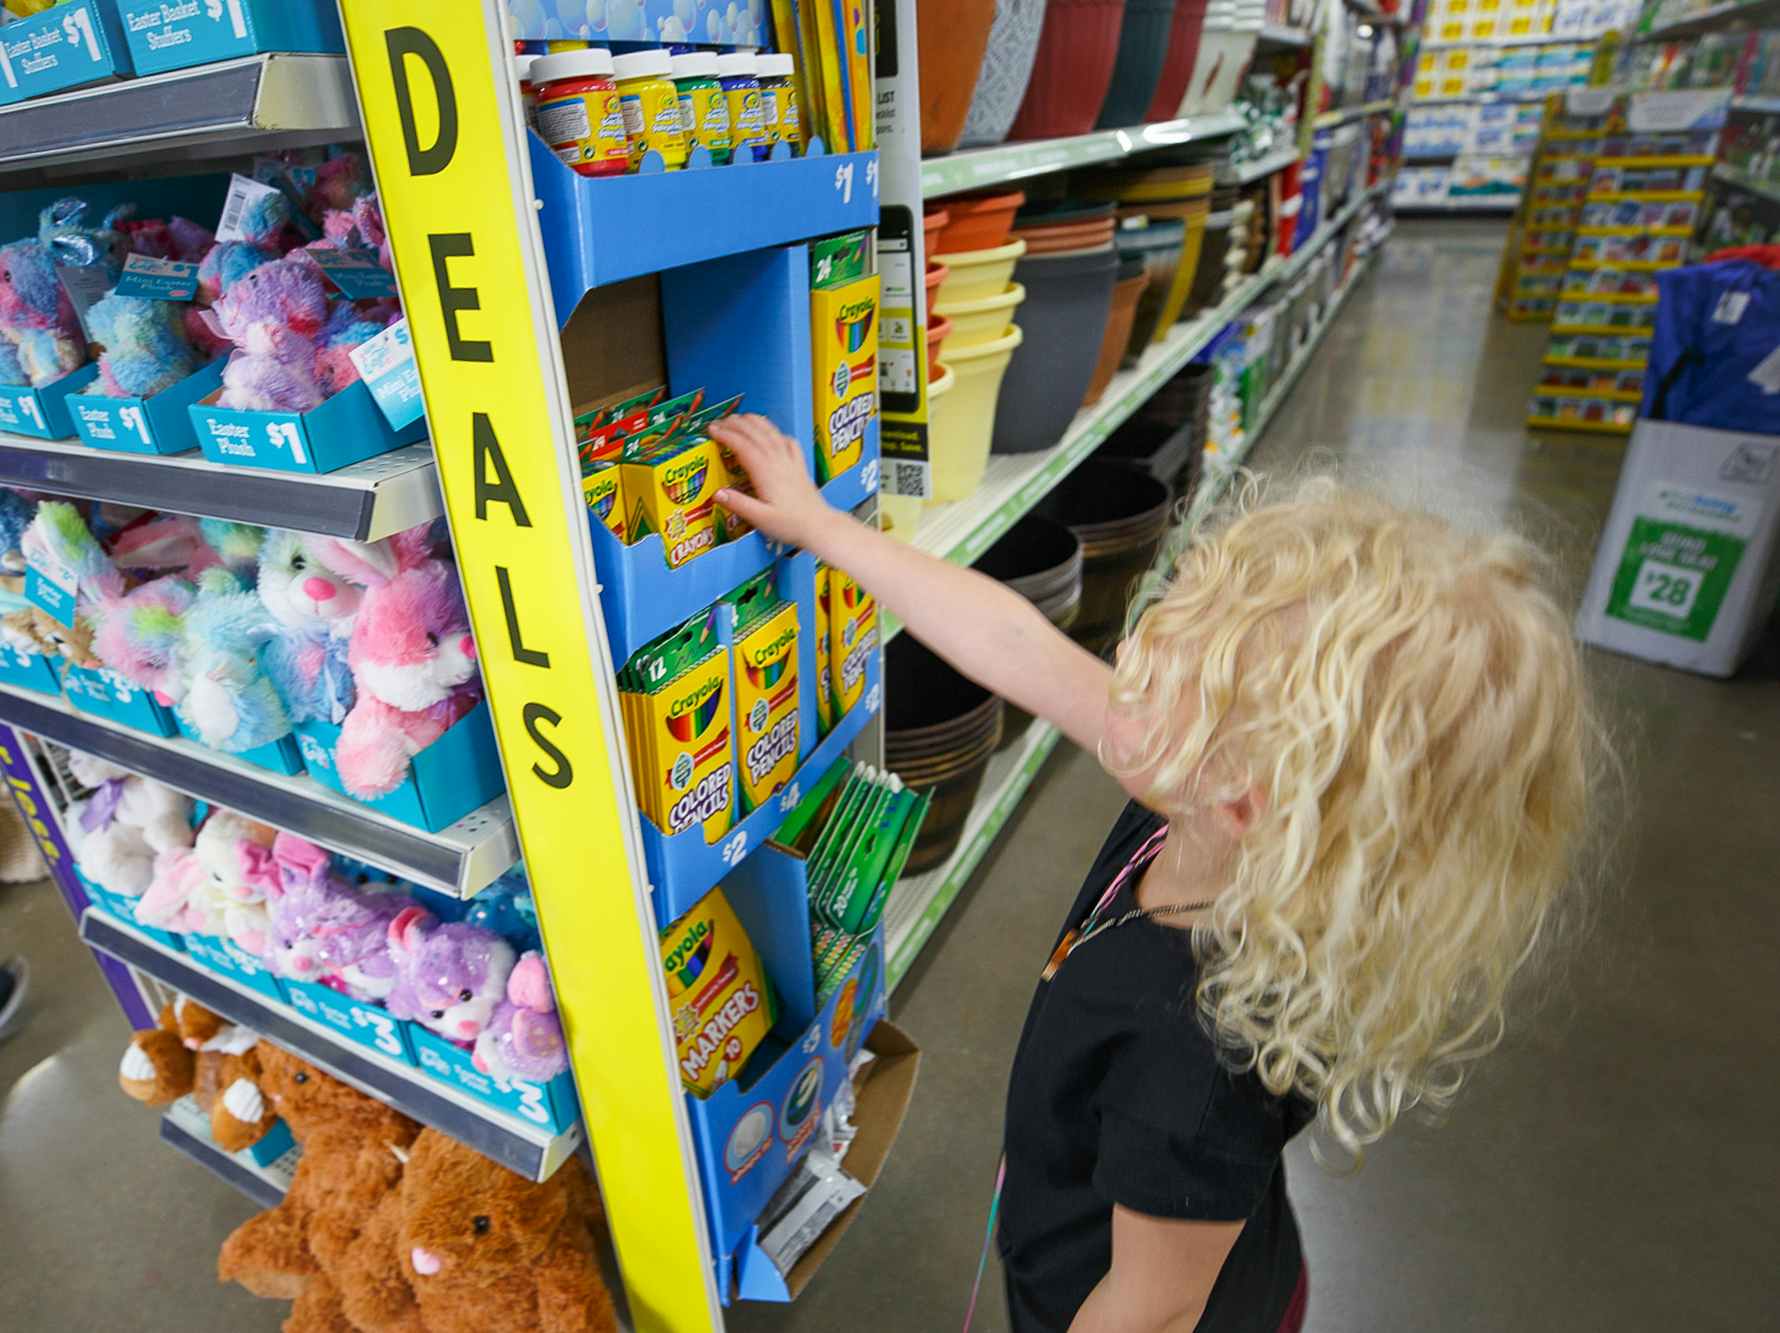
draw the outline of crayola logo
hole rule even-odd
[[[876,299],[867,299],[841,306],[835,320],[835,331],[837,339],[848,354],[856,354],[864,348],[874,324],[876,312]]]
[[[690,988],[704,970],[709,960],[714,942],[713,922],[706,919],[692,924],[685,935],[664,960],[664,969],[678,981],[682,989]]]
[[[673,738],[684,743],[690,742],[708,729],[717,715],[722,701],[722,683],[716,680],[707,680],[695,692],[671,703],[666,722],[667,729]]]
[[[663,490],[669,500],[676,504],[690,504],[702,491],[709,471],[709,459],[702,456],[678,467],[671,465],[663,469]]]
[[[754,673],[770,669],[774,674],[764,683],[771,685],[782,675],[789,658],[783,650],[796,639],[797,631],[796,624],[791,624],[779,636],[767,644],[749,649],[747,666],[752,680],[756,679]]]

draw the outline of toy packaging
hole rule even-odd
[[[811,326],[815,404],[817,477],[823,484],[856,465],[861,460],[867,423],[877,410],[877,371],[879,278],[875,271],[870,232],[854,232],[811,242]]]
[[[865,658],[877,647],[878,619],[875,600],[845,571],[830,569],[827,578],[828,661],[834,720],[845,716],[859,700],[865,682]]]
[[[703,1098],[736,1074],[772,1028],[778,1007],[757,953],[720,887],[711,891],[691,911],[661,932],[662,954],[683,1085],[692,1093]]]
[[[734,745],[731,727],[730,652],[718,640],[711,616],[705,615],[640,651],[620,675],[621,695],[641,807],[658,828],[670,836],[702,824],[706,843],[717,843],[730,829],[734,814]]]
[[[770,570],[751,581],[729,599],[735,611],[735,706],[742,812],[748,814],[789,783],[795,773],[801,753],[799,731],[798,620],[796,604],[778,599]]]

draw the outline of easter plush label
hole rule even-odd
[[[197,292],[198,264],[157,258],[140,254],[131,254],[126,261],[112,294],[168,301],[188,302],[194,299]]]
[[[352,351],[350,357],[391,428],[399,431],[418,419],[425,412],[422,388],[407,321],[403,318]]]

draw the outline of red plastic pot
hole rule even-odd
[[[926,339],[929,368],[929,383],[937,382],[942,372],[939,361],[939,348],[952,329],[952,321],[948,318],[930,310]]]
[[[931,207],[925,212],[923,221],[924,239],[924,254],[930,262],[937,252],[937,243],[940,232],[949,224],[950,215],[947,209],[938,207]]]
[[[1014,191],[970,196],[954,199],[948,206],[949,219],[937,238],[938,256],[990,249],[1006,244],[1017,211],[1025,202],[1025,193]]]
[[[1174,119],[1189,88],[1209,0],[1176,0],[1175,14],[1162,73],[1145,118],[1146,123]]]
[[[918,63],[921,99],[921,139],[923,154],[947,153],[957,147],[971,106],[995,14],[995,0],[917,0]]]
[[[1107,96],[1116,62],[1126,0],[1050,0],[1028,91],[1008,137],[1013,141],[1077,135],[1091,131]]]

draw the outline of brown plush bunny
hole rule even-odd
[[[84,619],[78,619],[74,627],[65,626],[35,606],[29,606],[0,617],[0,636],[23,652],[61,658],[79,666],[96,669],[102,664],[93,650],[93,631]],[[0,588],[19,597],[23,597],[24,579],[20,575],[0,576]]]
[[[119,1082],[125,1094],[153,1106],[164,1106],[191,1092],[201,1108],[210,1115],[212,1138],[226,1151],[240,1151],[261,1139],[278,1119],[261,1092],[257,1033],[234,1025],[182,995],[162,1008],[157,1028],[137,1032],[119,1064]]]
[[[530,1182],[440,1132],[428,1129],[413,1143],[400,1187],[387,1196],[365,1229],[342,1279],[343,1306],[352,1326],[369,1333],[485,1333],[492,1329],[538,1330],[542,1333],[614,1333],[618,1326],[612,1301],[600,1272],[596,1251],[606,1236],[606,1224],[590,1174],[581,1158],[571,1158],[547,1182]]]
[[[295,1301],[284,1333],[336,1333],[353,1327],[341,1310],[339,1276],[366,1223],[401,1181],[403,1155],[421,1129],[413,1121],[270,1044],[262,1049],[262,1085],[277,1112],[284,1117],[304,1153],[283,1203],[245,1222],[225,1242],[218,1258],[219,1279],[238,1282],[260,1297]]]

